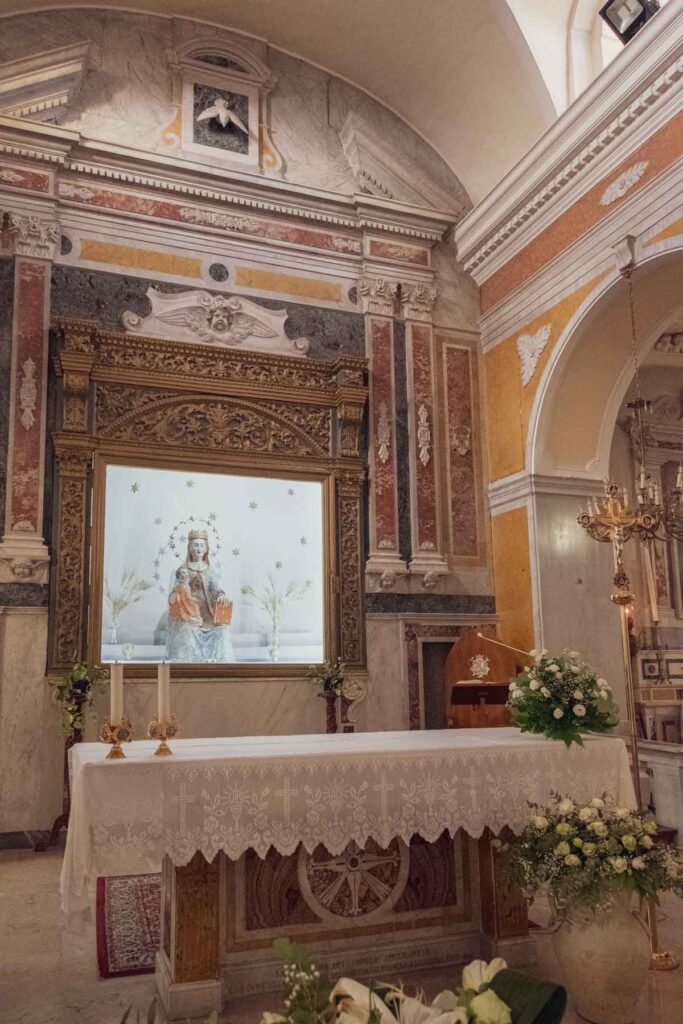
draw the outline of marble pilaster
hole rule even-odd
[[[43,489],[45,452],[50,280],[51,262],[59,235],[57,222],[48,217],[10,213],[9,224],[15,257],[14,290],[7,467],[7,487],[3,538],[0,544],[0,582],[47,583],[49,555],[43,536]]]
[[[397,286],[394,282],[381,279],[363,278],[359,290],[366,318],[366,351],[370,366],[369,465],[369,554],[365,571],[378,575],[380,588],[387,589],[393,587],[397,579],[407,574],[406,564],[400,553],[398,512],[396,394],[394,367],[394,314]]]
[[[447,560],[443,552],[443,533],[440,521],[434,362],[433,311],[437,291],[431,284],[403,284],[401,297],[406,329],[406,349],[408,380],[409,459],[411,483],[411,541],[412,555],[409,567],[411,573],[422,577],[422,585],[429,590],[449,572]]]

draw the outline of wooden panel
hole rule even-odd
[[[509,854],[497,852],[491,845],[492,833],[487,828],[478,842],[481,897],[482,929],[484,933],[494,939],[500,939],[528,935],[528,910],[526,902],[519,886],[510,884],[506,877]],[[500,837],[506,841],[513,837],[509,830],[504,830]]]
[[[210,979],[218,976],[218,947],[219,869],[218,856],[210,865],[200,853],[196,853],[188,865],[181,867],[172,866],[175,892],[173,929],[174,933],[171,954],[171,969],[173,982],[180,983]]]

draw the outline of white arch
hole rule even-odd
[[[624,303],[627,295],[621,278],[615,268],[585,300],[569,321],[559,338],[544,369],[531,409],[525,455],[525,467],[534,474],[592,479],[608,475],[612,439],[618,415],[633,376],[633,367],[629,350],[613,380],[612,387],[606,396],[598,430],[594,438],[594,451],[582,466],[561,466],[551,461],[546,447],[554,426],[555,400],[564,382],[567,368],[590,327],[590,318],[603,309],[611,294],[621,283]],[[641,363],[659,336],[683,315],[683,300],[679,289],[669,305],[663,306],[638,339],[637,357]],[[644,268],[664,259],[676,274],[683,271],[683,257],[676,257],[683,249],[679,243],[638,262],[639,268]],[[591,365],[586,359],[585,372],[587,384],[591,379]],[[637,274],[634,280],[637,289]]]

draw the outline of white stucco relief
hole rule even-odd
[[[234,347],[304,356],[309,348],[309,339],[301,337],[291,339],[286,336],[284,325],[288,315],[286,309],[270,310],[242,298],[219,296],[197,290],[169,295],[150,286],[147,294],[152,306],[151,313],[143,317],[132,311],[123,312],[122,320],[126,333],[164,338],[168,340],[196,341],[221,347]]]

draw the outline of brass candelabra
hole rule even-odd
[[[168,745],[167,740],[172,738],[178,733],[178,723],[174,715],[170,714],[168,718],[153,718],[150,723],[148,729],[148,735],[151,739],[155,739],[160,741],[159,745],[155,751],[155,756],[171,756],[173,752]]]
[[[129,718],[123,717],[116,723],[106,722],[101,726],[99,737],[101,742],[111,744],[111,749],[107,755],[107,759],[120,759],[125,757],[125,754],[121,747],[121,742],[130,742],[132,735],[132,726]]]

